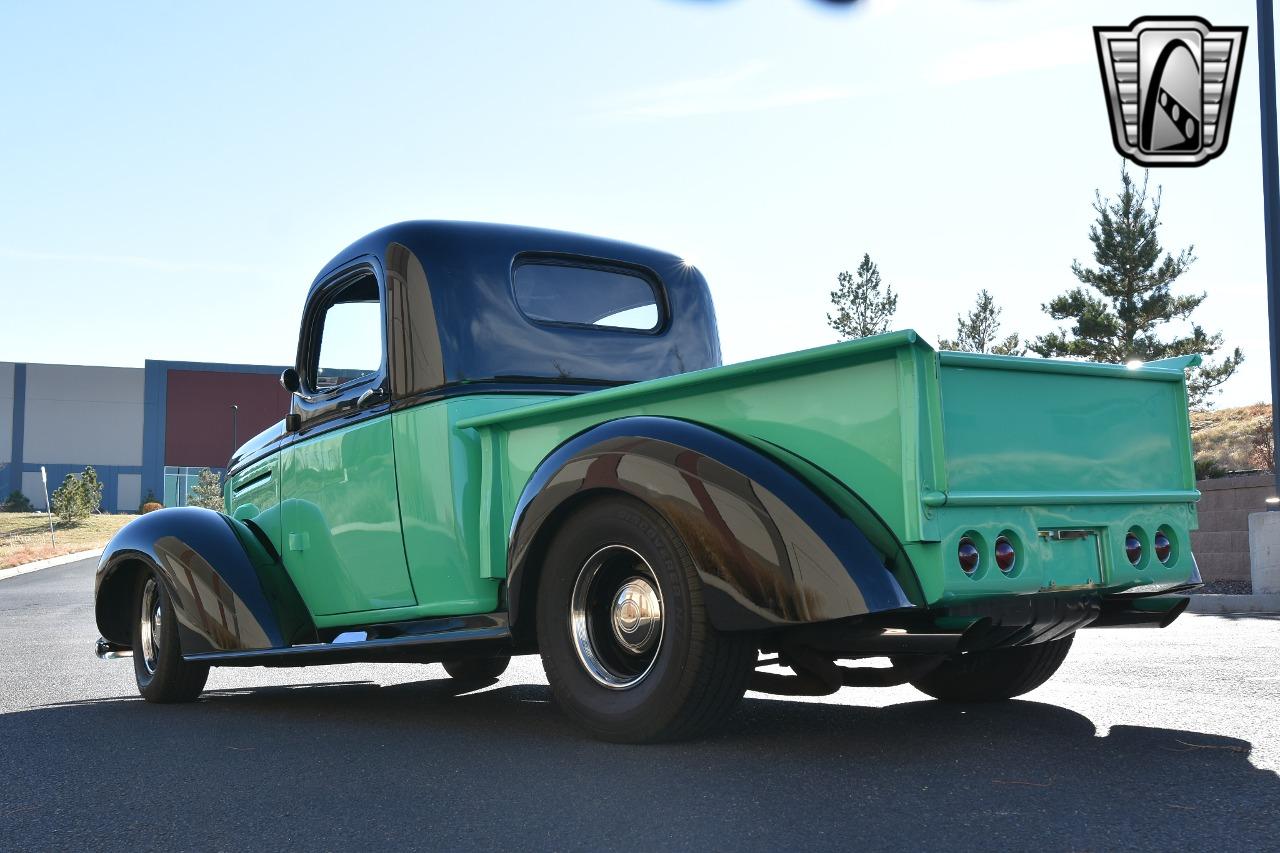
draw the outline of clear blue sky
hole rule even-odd
[[[1152,171],[1164,190],[1164,242],[1173,249],[1194,241],[1200,260],[1180,285],[1211,294],[1197,318],[1246,350],[1247,364],[1219,402],[1240,403],[1269,398],[1254,2],[1091,2],[863,1],[854,12],[835,12],[805,0],[566,2],[105,4],[7,3],[0,10],[5,46],[0,56],[0,359],[140,366],[145,358],[287,363],[292,360],[301,299],[319,267],[351,240],[383,224],[411,218],[477,219],[567,228],[654,244],[694,260],[712,284],[728,361],[777,353],[833,341],[824,316],[837,273],[870,252],[901,297],[896,326],[947,336],[979,287],[988,287],[1005,307],[1005,330],[1034,335],[1052,327],[1039,304],[1072,285],[1071,259],[1088,260],[1092,191],[1116,188],[1121,161],[1111,145],[1090,27],[1125,24],[1138,15],[1188,13],[1251,28],[1230,144],[1225,156],[1199,169]]]

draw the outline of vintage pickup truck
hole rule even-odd
[[[555,697],[566,712],[598,737],[625,742],[696,736],[723,719],[747,689],[786,694],[826,694],[841,687],[910,684],[941,700],[978,701],[1011,698],[1041,685],[1062,664],[1077,629],[1093,626],[1164,626],[1177,617],[1200,578],[1188,544],[1196,519],[1183,360],[1124,366],[938,352],[910,330],[722,367],[713,305],[703,276],[676,256],[625,243],[547,230],[452,222],[409,222],[374,232],[339,254],[314,281],[304,305],[296,364],[281,376],[293,402],[280,423],[240,448],[228,465],[224,513],[175,507],[141,516],[118,532],[103,554],[95,585],[100,657],[132,656],[138,689],[151,702],[191,701],[202,692],[210,666],[295,666],[363,661],[441,662],[455,679],[493,680],[515,654],[540,653]],[[839,665],[888,657],[890,666]]]

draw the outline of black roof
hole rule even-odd
[[[382,228],[353,243],[328,264],[312,285],[312,292],[334,271],[362,257],[376,259],[383,270],[408,269],[406,258],[410,253],[421,264],[430,301],[414,293],[407,298],[427,307],[414,309],[409,341],[431,350],[430,359],[443,362],[431,371],[446,384],[519,378],[524,380],[621,382],[655,378],[719,365],[721,358],[714,310],[706,282],[698,271],[671,254],[625,242],[553,230],[494,224],[447,221],[409,221]],[[523,259],[606,265],[640,272],[660,285],[667,321],[653,332],[555,325],[531,321],[516,305],[512,282],[513,268]],[[420,274],[407,276],[408,283],[421,288]]]

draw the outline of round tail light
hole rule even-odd
[[[1172,544],[1169,538],[1162,530],[1156,533],[1153,542],[1153,546],[1156,557],[1162,563],[1167,563],[1172,553]]]
[[[1002,572],[1008,573],[1012,571],[1016,562],[1016,552],[1011,542],[1006,538],[1002,536],[996,540],[994,551],[995,562]]]
[[[980,563],[980,554],[978,549],[972,540],[967,537],[963,537],[960,541],[958,548],[958,560],[961,568],[967,574],[973,574],[977,569]]]
[[[1142,561],[1143,551],[1141,542],[1132,530],[1127,535],[1125,541],[1125,547],[1127,558],[1132,565],[1136,566]]]

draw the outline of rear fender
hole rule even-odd
[[[638,416],[607,422],[581,433],[560,446],[538,466],[517,503],[509,544],[508,606],[514,633],[526,643],[542,554],[563,515],[596,492],[620,492],[636,497],[664,516],[689,549],[700,576],[711,621],[720,630],[752,630],[821,621],[914,606],[886,565],[886,554],[876,548],[860,528],[795,472],[757,449],[707,427],[678,419]]]
[[[119,647],[131,646],[137,579],[147,571],[154,571],[165,585],[174,608],[183,655],[278,648],[313,640],[317,633],[308,611],[275,552],[246,523],[203,508],[168,508],[142,515],[122,528],[108,543],[99,564],[95,584],[95,609],[98,628],[104,639]]]

